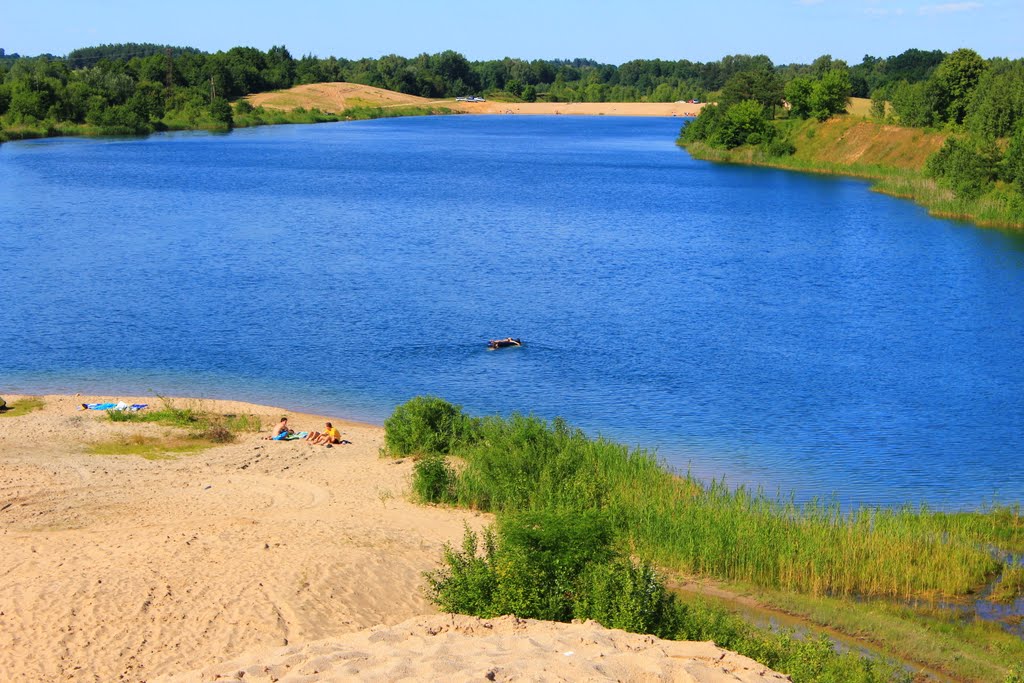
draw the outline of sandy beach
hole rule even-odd
[[[760,665],[705,643],[670,643],[588,624],[561,625],[504,618],[487,621],[438,614],[422,593],[422,572],[436,567],[444,543],[460,541],[465,524],[478,528],[492,521],[488,515],[413,504],[407,495],[413,461],[380,458],[384,430],[375,426],[229,401],[174,399],[175,406],[259,416],[267,429],[285,414],[297,430],[311,430],[331,419],[351,444],[327,448],[302,442],[270,442],[251,432],[234,442],[170,459],[149,460],[135,455],[92,455],[87,450],[92,443],[136,435],[161,436],[175,430],[155,424],[110,422],[102,412],[78,410],[82,402],[159,403],[150,396],[44,396],[44,408],[24,415],[0,417],[0,681],[284,680],[600,680],[753,681],[781,679]],[[22,397],[4,395],[10,405]]]
[[[301,85],[286,90],[254,94],[245,98],[254,106],[262,106],[269,109],[291,110],[297,107],[316,108],[328,113],[339,113],[349,107],[377,107],[384,108],[408,106],[425,107],[441,107],[472,114],[571,115],[589,115],[663,117],[697,116],[705,104],[684,102],[658,103],[637,102],[633,103],[607,102],[598,103],[498,102],[464,102],[451,99],[436,100],[391,91],[359,84],[341,82]]]

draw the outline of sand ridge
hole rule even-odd
[[[382,428],[334,419],[350,444],[328,448],[300,442],[272,442],[244,433],[237,442],[173,459],[149,460],[129,455],[101,456],[87,453],[88,444],[118,436],[168,434],[173,428],[144,423],[113,423],[100,412],[76,410],[82,402],[114,401],[159,403],[151,397],[45,396],[43,409],[18,417],[0,416],[0,681],[139,681],[188,672],[241,656],[249,668],[289,661],[288,672],[308,671],[303,662],[330,658],[336,678],[285,678],[281,680],[347,680],[352,663],[319,641],[339,639],[341,649],[379,644],[360,665],[383,681],[403,677],[391,653],[400,651],[396,635],[374,636],[371,627],[389,627],[437,613],[422,593],[424,571],[436,567],[444,543],[459,543],[465,524],[477,529],[491,521],[489,515],[413,504],[407,496],[413,461],[381,459]],[[439,641],[423,639],[430,621],[406,625],[410,680],[440,672],[452,657],[479,669],[485,657],[507,662],[511,635],[471,661],[469,654],[485,646],[474,641],[435,648]],[[259,415],[267,429],[284,413],[297,430],[319,429],[326,418],[230,401],[176,399],[178,407],[194,406],[215,412]],[[513,628],[516,638],[541,643],[541,650],[523,654],[528,660],[563,647],[561,625]],[[549,677],[532,669],[516,679],[541,680]],[[644,676],[622,680],[692,680]],[[205,680],[205,674],[188,674],[183,680]],[[342,639],[359,632],[355,646]],[[4,395],[12,405],[21,397]]]
[[[309,109],[314,107],[326,112],[338,114],[348,107],[368,106],[385,108],[406,106],[429,107],[443,107],[464,113],[481,114],[641,116],[646,117],[682,117],[698,115],[704,105],[683,102],[667,103],[624,103],[608,102],[604,103],[492,102],[460,102],[453,99],[430,99],[369,86],[345,82],[301,85],[285,90],[250,95],[245,98],[254,106],[262,106],[269,109],[291,110],[300,106]]]

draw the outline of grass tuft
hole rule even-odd
[[[18,417],[32,412],[41,409],[45,404],[41,398],[35,397],[27,397],[8,405],[4,409],[0,410],[0,417]]]
[[[161,438],[141,435],[134,435],[114,438],[89,445],[88,452],[94,455],[136,455],[148,460],[165,460],[174,459],[179,455],[198,452],[212,446],[208,441],[184,437],[165,437]]]

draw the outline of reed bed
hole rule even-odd
[[[992,548],[1018,547],[1024,540],[1019,508],[997,508],[977,513],[949,514],[909,506],[897,509],[863,507],[846,513],[835,503],[817,501],[801,505],[744,488],[730,489],[722,481],[704,485],[688,475],[676,475],[661,465],[652,453],[601,439],[591,439],[559,419],[550,424],[538,418],[514,415],[506,420],[496,417],[472,422],[474,437],[452,451],[466,462],[452,474],[455,483],[441,488],[446,502],[494,512],[603,510],[611,517],[619,539],[634,553],[666,568],[774,589],[821,595],[911,598],[964,596],[983,587],[1002,567]]]

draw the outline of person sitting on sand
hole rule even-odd
[[[317,432],[312,432],[307,439],[310,443],[328,445],[341,444],[341,436],[339,430],[333,427],[332,422],[326,422],[326,426],[323,433]]]
[[[275,440],[283,434],[292,433],[288,426],[288,420],[286,416],[283,416],[278,424],[269,436],[263,437],[266,440]]]

